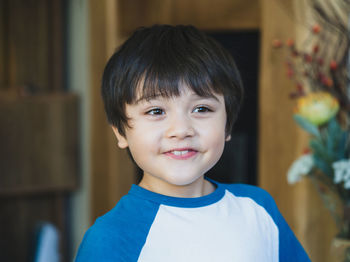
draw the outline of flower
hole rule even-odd
[[[336,61],[335,60],[331,60],[330,65],[330,69],[333,70],[333,71],[337,69],[338,65]]]
[[[346,189],[350,189],[350,159],[344,159],[334,162],[332,166],[334,170],[334,183],[338,184],[342,182],[344,182],[344,188]]]
[[[312,27],[312,31],[314,34],[318,34],[321,30],[321,29],[320,25],[316,24]]]
[[[309,94],[298,99],[296,109],[295,107],[295,112],[303,117],[313,124],[319,126],[327,122],[336,115],[339,109],[339,104],[337,100],[333,96],[326,92],[314,92]]]
[[[307,175],[310,172],[314,165],[312,154],[305,154],[296,160],[289,169],[287,175],[288,183],[290,184],[294,184],[299,181],[302,177],[303,175]]]

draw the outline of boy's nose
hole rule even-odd
[[[170,117],[169,116],[168,122],[169,120],[168,127],[166,133],[167,138],[172,138],[183,139],[187,137],[191,137],[195,135],[195,131],[192,124],[190,117],[181,114],[177,114]]]

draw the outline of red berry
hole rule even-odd
[[[298,92],[298,93],[302,93],[303,91],[303,85],[301,83],[297,83],[296,87]]]
[[[321,29],[320,25],[316,24],[312,27],[312,31],[314,34],[318,34],[321,30]]]
[[[308,154],[312,151],[308,148],[305,148],[303,151],[303,154]]]
[[[325,77],[322,79],[322,83],[328,87],[332,87],[333,86],[333,82],[331,78],[327,77]]]
[[[317,75],[319,80],[323,81],[326,77],[325,76],[323,73],[318,73],[318,75]]]
[[[296,92],[292,92],[289,94],[289,98],[291,99],[295,99],[299,97],[301,97],[299,96],[301,95]]]
[[[314,54],[318,53],[319,49],[319,46],[318,45],[314,45],[313,48],[313,53],[316,53]]]
[[[296,50],[293,50],[291,55],[292,57],[296,57],[300,55],[299,54]]]
[[[286,41],[286,45],[289,47],[293,47],[294,45],[294,40],[290,38]]]
[[[317,62],[320,66],[323,66],[324,62],[325,61],[321,58],[319,58],[318,57]]]
[[[328,87],[332,87],[333,85],[333,80],[331,78],[327,78],[326,84]]]
[[[282,43],[281,40],[277,39],[274,39],[272,43],[272,45],[274,48],[278,48],[282,47]]]
[[[312,62],[312,56],[308,54],[304,54],[304,58],[305,62],[310,63]]]
[[[336,61],[335,60],[331,60],[330,65],[330,69],[332,70],[336,70],[338,66]]]

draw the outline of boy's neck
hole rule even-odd
[[[150,191],[160,194],[175,197],[188,198],[201,197],[209,194],[215,191],[215,186],[210,182],[202,177],[190,184],[181,186],[170,184],[162,180],[156,179],[152,177],[144,176],[139,185],[141,187]]]

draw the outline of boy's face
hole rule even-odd
[[[203,176],[210,168],[214,166],[221,156],[224,148],[225,140],[226,113],[223,95],[216,94],[211,97],[200,97],[184,85],[179,96],[170,98],[160,96],[150,100],[143,99],[131,105],[126,104],[126,114],[130,119],[130,128],[126,127],[124,137],[120,135],[115,127],[112,127],[118,139],[118,145],[122,148],[128,147],[135,161],[144,172],[143,179],[139,185],[161,194],[178,196],[183,192],[188,195],[188,192],[198,192],[203,186]]]

